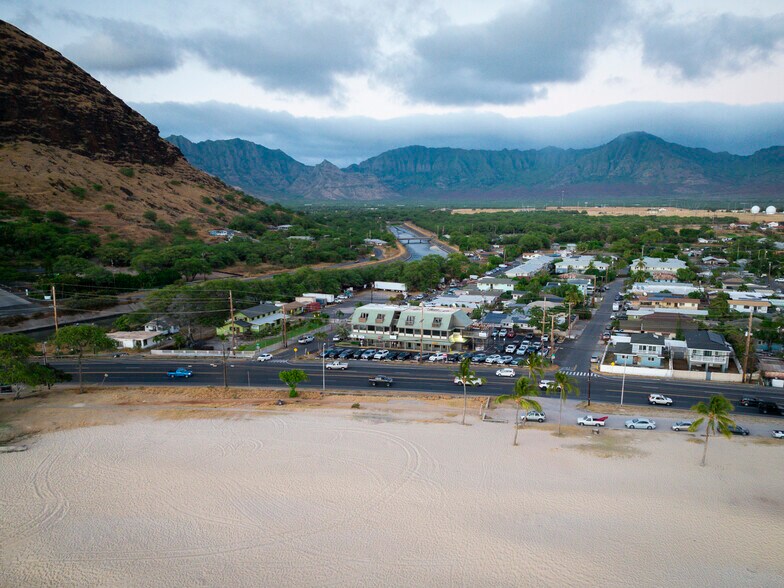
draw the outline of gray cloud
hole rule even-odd
[[[176,103],[133,104],[133,106],[161,129],[161,135],[180,134],[194,140],[241,138],[284,151],[299,161],[311,164],[327,159],[340,166],[346,166],[393,148],[416,144],[432,147],[455,147],[483,149],[562,147],[567,148],[584,148],[600,145],[628,131],[646,131],[669,141],[689,146],[745,154],[773,145],[784,145],[784,104],[739,106],[705,103],[668,104],[662,103],[630,103],[590,109],[559,117],[507,118],[496,114],[467,112],[444,115],[417,115],[388,120],[379,120],[360,117],[305,118],[283,113],[219,103],[186,104]]]
[[[377,41],[375,32],[361,23],[338,17],[324,17],[310,21],[302,19],[286,23],[268,23],[253,34],[240,36],[216,30],[203,31],[190,37],[185,43],[188,50],[202,58],[210,67],[231,71],[247,76],[264,88],[299,92],[312,95],[334,94],[337,89],[336,75],[351,74],[365,70],[372,60]]]
[[[658,67],[673,67],[681,77],[689,79],[707,78],[721,72],[738,72],[756,63],[767,62],[784,48],[784,13],[766,18],[739,16],[728,13],[691,22],[666,22],[654,20],[642,25],[643,59],[646,64]]]
[[[591,54],[609,40],[613,25],[624,19],[627,13],[623,0],[586,0],[578,3],[567,0],[554,0],[546,3],[537,3],[531,9],[504,13],[487,23],[461,26],[447,25],[414,42],[414,59],[402,58],[408,65],[399,73],[406,92],[412,98],[440,104],[489,104],[521,103],[544,96],[543,84],[557,82],[572,82],[581,79],[586,72]]]
[[[67,44],[62,53],[89,71],[128,75],[147,75],[171,71],[177,68],[180,62],[180,52],[175,40],[163,34],[156,28],[131,22],[105,19],[96,19],[64,15],[64,17],[89,28],[90,32],[79,42]]]

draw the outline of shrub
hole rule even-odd
[[[206,208],[202,207],[201,207],[197,210],[201,213],[204,214],[208,213],[208,210]]]
[[[70,192],[79,200],[83,200],[86,194],[86,192],[85,188],[78,186],[73,186],[69,188]]]
[[[356,402],[351,405],[352,410],[353,409],[360,409],[360,403]]]
[[[151,210],[148,210],[143,213],[143,218],[153,223],[157,222],[157,213]]]
[[[161,220],[159,220],[155,223],[155,227],[162,232],[166,233],[170,233],[173,229],[172,225],[171,225],[165,221]]]
[[[108,204],[104,204],[103,208],[108,211],[110,212],[114,212],[115,208],[115,205],[111,203],[106,203]]]
[[[170,185],[174,186],[178,186],[182,184],[182,181],[176,180],[171,180],[170,183]]]
[[[93,183],[92,185],[92,189],[97,192],[98,192],[102,191],[103,187],[102,185],[97,183]]]
[[[68,221],[68,216],[64,213],[60,211],[56,210],[52,210],[45,213],[45,217],[49,222],[62,224]]]
[[[235,200],[235,198],[233,194],[229,193],[224,195],[224,199],[229,202],[234,202]]]
[[[76,221],[76,226],[80,228],[88,228],[92,225],[92,221],[85,219],[80,219]]]
[[[120,173],[125,176],[129,178],[130,178],[134,177],[135,173],[133,169],[131,168],[124,167],[120,168]]]
[[[207,205],[209,205],[213,204],[213,199],[208,196],[203,196],[202,198],[202,202]]]

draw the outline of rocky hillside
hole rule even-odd
[[[354,171],[347,173],[326,160],[317,166],[308,166],[297,161],[280,150],[274,150],[240,139],[209,141],[194,143],[181,136],[171,136],[166,139],[178,148],[192,164],[252,194],[294,201],[301,200],[318,203],[340,201],[369,201],[393,198],[397,195],[371,174]]]
[[[194,164],[253,194],[266,195],[292,202],[357,201],[382,200],[396,202],[416,200],[439,204],[493,202],[529,200],[533,202],[560,197],[563,191],[566,200],[622,200],[627,197],[652,199],[695,196],[707,201],[730,200],[737,197],[769,199],[784,196],[784,147],[771,147],[747,157],[680,146],[641,131],[623,135],[604,145],[589,149],[491,150],[473,150],[412,146],[391,150],[342,170],[326,162],[314,167],[303,165],[279,150],[273,151],[246,141],[210,141],[194,144],[181,137],[170,138]]]
[[[0,21],[0,191],[14,197],[21,197],[40,210],[56,209],[91,223],[94,230],[114,233],[139,239],[162,234],[150,219],[154,217],[170,225],[189,219],[201,235],[245,209],[263,205],[252,199],[245,201],[222,181],[190,165],[176,147],[159,137],[158,129],[112,94],[95,79],[60,54],[8,23]]]

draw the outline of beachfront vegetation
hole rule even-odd
[[[308,375],[301,369],[282,370],[279,374],[279,379],[289,386],[289,398],[296,398],[298,394],[296,387],[299,383],[308,381]]]
[[[107,337],[103,329],[93,325],[77,325],[73,326],[66,326],[59,329],[51,340],[54,345],[62,351],[69,351],[77,355],[79,386],[80,393],[84,392],[82,369],[82,361],[85,352],[90,351],[95,352],[112,350],[117,346],[115,341]]]
[[[574,394],[575,396],[579,395],[579,389],[576,385],[575,379],[560,371],[554,374],[554,381],[548,384],[546,391],[548,395],[559,395],[559,412],[558,435],[561,435],[562,412],[564,404],[568,395]]]
[[[705,466],[709,436],[719,433],[730,439],[732,434],[729,428],[736,426],[735,422],[728,416],[735,408],[728,399],[722,395],[715,395],[710,398],[709,403],[699,402],[690,409],[700,416],[692,424],[688,430],[692,432],[696,431],[703,422],[707,423],[704,436],[704,449],[701,462],[701,466]]]
[[[501,395],[496,399],[497,403],[502,403],[508,400],[514,401],[516,408],[514,427],[514,435],[513,446],[517,446],[518,430],[526,420],[526,415],[529,410],[533,410],[542,411],[541,404],[535,398],[538,394],[538,388],[535,382],[531,378],[521,377],[515,383],[514,390],[512,394]],[[521,410],[525,413],[521,422],[520,415]]]

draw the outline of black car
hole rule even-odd
[[[749,430],[739,425],[727,425],[727,430],[734,435],[748,436],[751,432]]]
[[[390,351],[388,355],[386,356],[385,360],[387,361],[391,361],[395,360],[399,352],[394,351]]]
[[[350,349],[346,350],[345,350],[338,354],[337,358],[340,359],[348,359],[349,357],[350,356],[354,354],[354,350]]]
[[[754,407],[759,405],[760,401],[758,398],[754,397],[742,397],[739,403],[743,406],[750,407]]]
[[[397,355],[396,360],[401,361],[407,360],[410,358],[411,354],[408,352],[401,352]]]
[[[357,349],[352,351],[351,355],[347,357],[353,359],[360,359],[365,350],[363,349]]]
[[[328,355],[332,350],[332,348],[328,348],[318,354],[318,357],[321,358],[326,358]]]
[[[447,361],[451,363],[456,363],[460,361],[461,359],[461,355],[456,353],[453,353],[448,355]]]
[[[782,415],[782,409],[778,404],[774,402],[760,401],[758,404],[758,410],[760,414]]]

